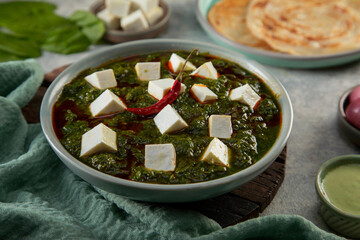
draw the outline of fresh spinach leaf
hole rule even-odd
[[[41,48],[48,51],[55,52],[65,54],[75,53],[76,52],[80,52],[86,50],[91,44],[90,40],[75,26],[66,27],[58,28],[48,34],[47,38]]]
[[[19,56],[19,58],[24,57],[37,57],[41,55],[41,53],[39,45],[32,41],[28,39],[23,39],[0,31],[0,50],[9,54]]]
[[[41,2],[33,2],[11,1],[13,2],[0,3],[0,26],[5,27],[15,32],[41,43],[46,39],[47,34],[60,26],[72,25],[71,21],[55,14],[54,11],[56,8],[56,6],[49,3]]]
[[[21,60],[25,59],[24,57],[20,57],[14,54],[12,54],[8,52],[2,51],[0,49],[0,62],[13,61]]]
[[[105,27],[102,21],[97,18],[92,14],[87,11],[79,10],[75,12],[68,18],[72,21],[79,27],[83,33],[91,42],[91,43],[95,43],[99,41],[105,32]]]
[[[67,54],[84,51],[93,43],[98,42],[106,30],[102,22],[89,12],[85,11],[77,11],[71,15],[69,19],[56,15],[54,11],[57,7],[52,4],[44,2],[24,1],[12,1],[10,2],[0,3],[0,61],[15,60],[24,59],[30,57],[37,57],[41,55],[41,49],[58,53]]]

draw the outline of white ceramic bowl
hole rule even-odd
[[[56,79],[49,87],[42,101],[40,117],[43,131],[48,141],[55,152],[68,168],[86,181],[100,188],[132,199],[155,202],[184,202],[200,200],[216,196],[228,192],[249,181],[264,171],[276,158],[281,152],[285,146],[291,131],[293,119],[293,113],[291,101],[286,91],[278,79],[264,70],[264,68],[255,62],[247,59],[241,55],[224,48],[204,43],[191,41],[170,39],[158,39],[154,40],[143,40],[125,43],[113,46],[90,54],[79,62],[73,64],[62,73]],[[82,71],[88,68],[96,67],[110,60],[118,58],[162,51],[181,50],[185,50],[189,51],[197,47],[200,52],[208,52],[213,55],[235,62],[262,79],[272,90],[276,95],[281,106],[282,112],[282,126],[278,137],[274,144],[265,156],[257,162],[249,167],[235,174],[218,179],[204,182],[187,184],[167,185],[136,182],[111,176],[96,170],[86,165],[72,156],[61,144],[55,134],[52,123],[52,108],[62,90],[64,85],[68,83]]]

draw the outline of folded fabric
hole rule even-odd
[[[295,239],[310,240],[323,239],[343,239],[319,229],[314,224],[299,216],[273,215],[254,219],[223,229],[214,221],[196,212],[176,209],[157,204],[153,204],[134,201],[106,192],[87,183],[67,169],[52,151],[43,134],[39,124],[27,124],[21,112],[21,107],[25,105],[36,92],[41,83],[43,75],[40,65],[34,60],[0,63],[0,215],[0,239],[238,239],[284,239],[288,240]]]

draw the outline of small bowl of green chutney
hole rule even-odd
[[[360,236],[360,155],[345,155],[333,158],[325,162],[321,167],[317,175],[316,182],[316,189],[320,199],[320,213],[323,219],[328,226],[338,233],[346,237],[358,239]]]

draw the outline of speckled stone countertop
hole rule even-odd
[[[360,149],[344,137],[339,131],[336,118],[338,101],[342,93],[353,86],[360,84],[360,60],[343,66],[317,70],[296,70],[266,66],[267,70],[279,78],[288,92],[292,100],[294,111],[294,126],[288,144],[288,153],[285,179],[279,191],[272,202],[261,215],[278,214],[295,214],[300,215],[311,221],[321,228],[330,231],[323,222],[318,213],[318,202],[315,190],[315,178],[318,170],[325,161],[336,156],[347,154],[360,154]],[[177,38],[214,43],[203,31],[196,19],[195,12],[196,0],[167,0],[172,12],[171,18],[168,28],[159,38]],[[65,64],[72,63],[82,58],[95,49],[107,48],[108,44],[107,45],[93,46],[86,52],[68,55],[63,55],[46,52],[39,59],[46,73]],[[52,2],[58,5],[57,13],[66,16],[78,9],[88,9],[95,0],[64,0],[60,1],[52,0]]]

